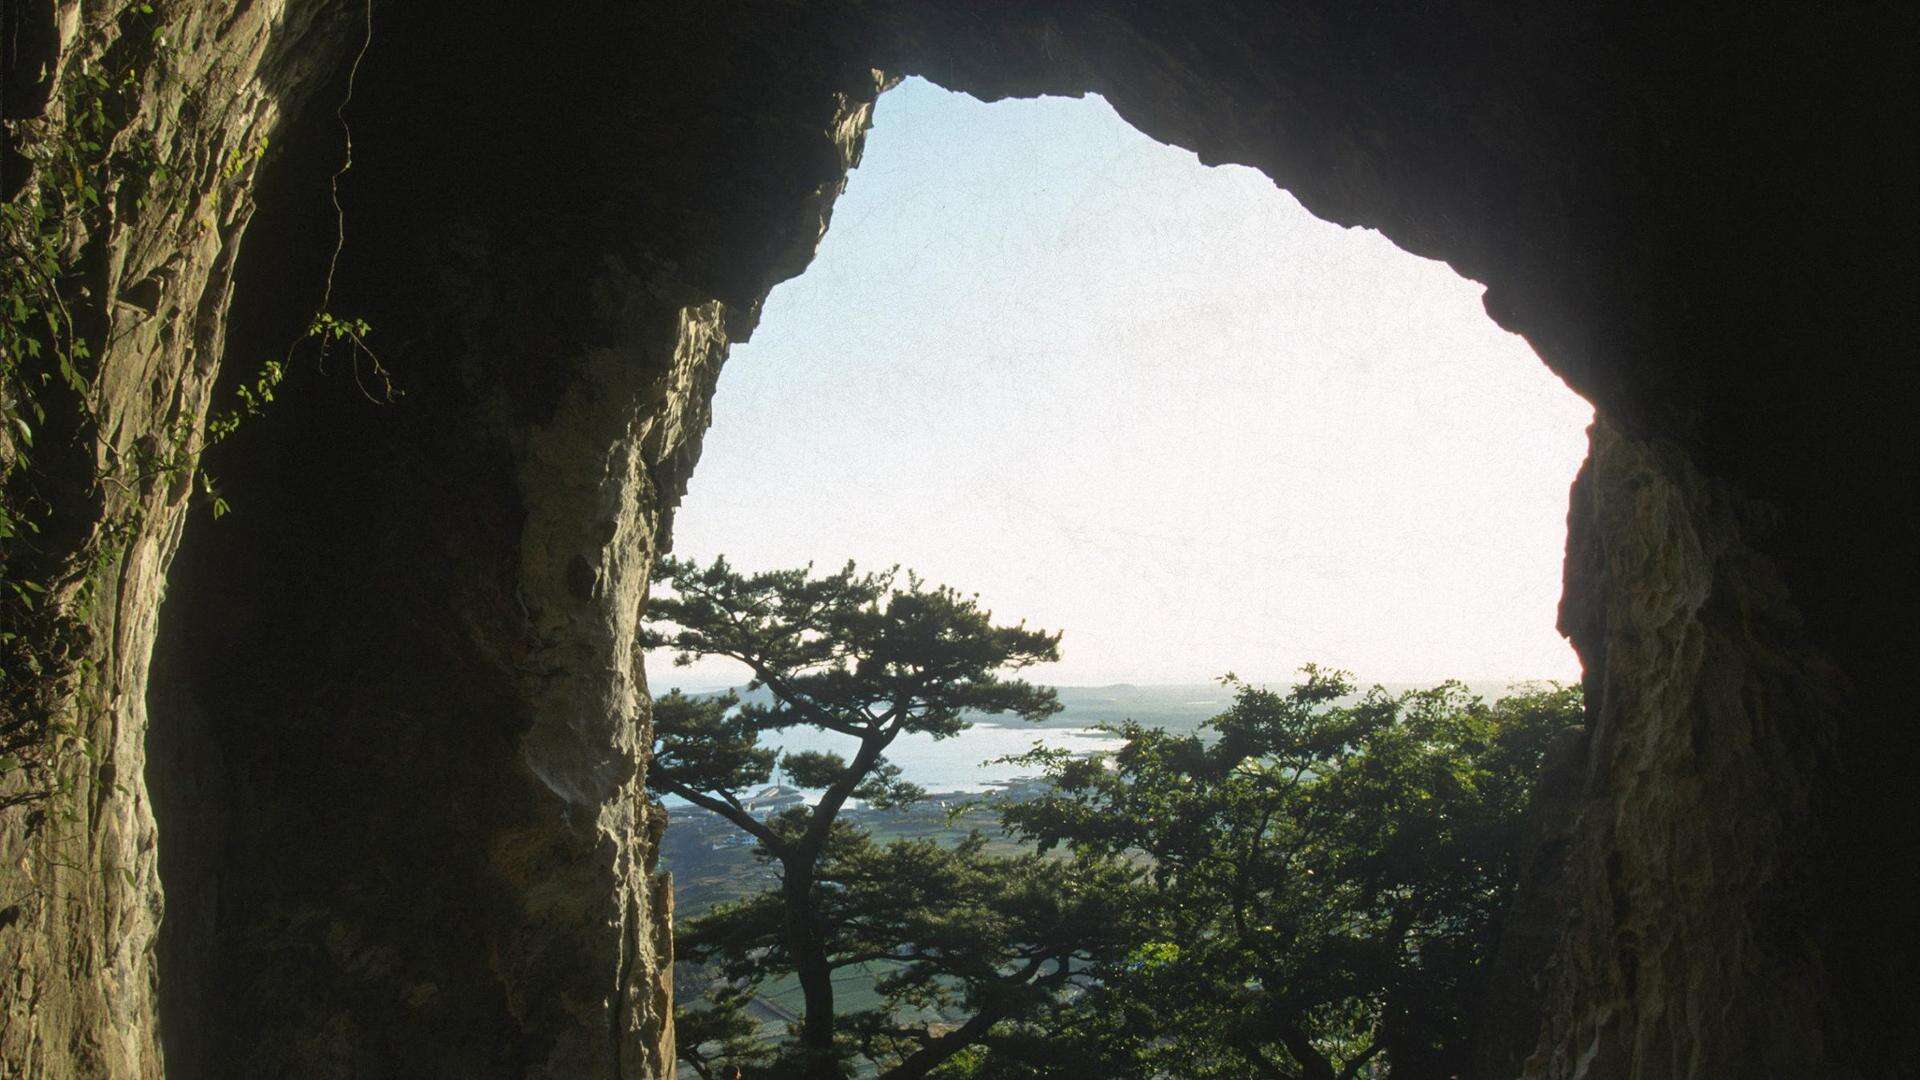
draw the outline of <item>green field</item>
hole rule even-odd
[[[719,904],[777,887],[779,879],[776,868],[755,856],[755,843],[731,823],[706,811],[682,805],[670,808],[670,823],[664,838],[660,866],[674,875],[675,907],[679,919],[693,918]],[[1028,784],[1018,784],[996,795],[963,794],[934,794],[907,810],[881,811],[853,808],[843,811],[841,819],[867,829],[879,843],[908,839],[932,838],[945,843],[955,843],[974,827],[989,835],[989,851],[1006,856],[1020,851],[1022,846],[1001,834],[988,799],[1023,796],[1035,789]]]

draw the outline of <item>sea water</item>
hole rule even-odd
[[[886,760],[902,769],[903,777],[932,793],[989,791],[996,784],[1040,774],[1039,767],[999,762],[995,760],[1027,752],[1037,744],[1078,753],[1117,749],[1118,742],[1108,733],[1088,728],[1052,729],[985,723],[977,723],[956,736],[938,740],[923,733],[903,733],[885,752]],[[816,750],[834,752],[849,760],[859,747],[856,739],[811,728],[795,728],[767,737],[784,751]]]
[[[907,733],[898,737],[885,753],[886,760],[902,769],[903,778],[933,793],[982,793],[1007,782],[1038,775],[1042,770],[1035,766],[1009,763],[996,760],[1030,751],[1036,744],[1080,754],[1118,748],[1118,741],[1111,733],[1089,728],[1053,728],[977,723],[955,736],[938,740],[924,733]],[[850,761],[858,748],[857,741],[847,736],[812,728],[795,728],[764,735],[761,743],[782,752],[819,751],[836,753]],[[671,806],[681,801],[671,797],[664,800]]]

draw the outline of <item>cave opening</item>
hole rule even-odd
[[[1344,229],[1317,219],[1255,169],[1201,163],[1134,130],[1096,95],[987,103],[914,78],[880,96],[862,159],[807,272],[773,290],[750,341],[735,344],[719,383],[698,470],[674,516],[674,553],[703,561],[721,553],[742,567],[896,563],[978,593],[997,611],[1068,632],[1066,655],[1048,677],[1063,684],[1206,682],[1226,671],[1278,681],[1309,661],[1388,681],[1579,679],[1578,659],[1554,626],[1564,554],[1567,491],[1584,456],[1592,408],[1480,310],[1479,286],[1364,229]],[[720,659],[676,669],[656,656],[652,682],[706,690],[745,681],[746,668]]]
[[[750,341],[736,344],[719,378],[699,465],[673,518],[673,553],[703,563],[720,554],[743,570],[897,564],[979,596],[997,614],[1065,632],[1062,661],[1025,674],[1061,688],[1066,711],[1040,728],[986,721],[951,741],[909,732],[887,748],[887,759],[938,799],[963,798],[1032,776],[1033,764],[988,763],[1038,742],[1081,753],[1112,748],[1090,725],[1129,719],[1184,732],[1232,704],[1222,673],[1283,687],[1309,662],[1401,690],[1457,678],[1491,702],[1525,681],[1580,682],[1578,658],[1557,629],[1569,489],[1585,455],[1592,408],[1481,309],[1479,287],[1442,264],[1404,253],[1376,232],[1324,223],[1253,168],[1206,164],[1131,127],[1097,95],[983,102],[917,78],[880,94],[860,162],[807,271],[773,289]],[[674,873],[681,917],[778,885],[772,865],[753,866],[723,820],[670,795],[664,867]],[[741,662],[710,657],[677,667],[663,649],[647,659],[652,691],[737,689],[753,675]],[[778,979],[756,997],[761,1039],[775,1039],[802,1006],[798,985]],[[767,746],[854,756],[857,739],[798,727],[768,736]],[[869,1005],[878,972],[856,968],[834,979],[843,999]],[[725,982],[697,969],[677,990],[691,1005]],[[887,837],[943,835],[935,824],[882,826]]]

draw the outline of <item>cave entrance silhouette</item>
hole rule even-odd
[[[1822,108],[1821,103],[1911,101],[1880,83],[1904,38],[1861,14],[1765,18],[1609,8],[1517,19],[1468,3],[1335,11],[1233,3],[1064,5],[753,5],[711,14],[636,3],[496,15],[421,4],[386,12],[353,101],[355,167],[341,185],[351,231],[335,300],[373,325],[408,396],[383,412],[340,381],[299,372],[271,422],[223,447],[211,464],[237,510],[218,527],[195,523],[175,563],[156,651],[146,752],[168,914],[154,951],[169,1060],[216,1075],[287,1075],[318,1046],[339,1075],[639,1076],[667,1042],[659,973],[666,902],[647,875],[652,823],[634,797],[642,723],[628,630],[695,458],[721,356],[751,333],[768,290],[806,268],[886,73],[915,74],[986,99],[1097,92],[1147,136],[1258,170],[1323,220],[1367,227],[1486,286],[1488,311],[1597,408],[1595,450],[1572,501],[1563,620],[1586,661],[1593,722],[1556,955],[1524,1037],[1544,1048],[1542,1072],[1811,1075],[1901,1024],[1913,862],[1896,858],[1914,743],[1898,737],[1916,641],[1910,497],[1920,451],[1906,434],[1912,324],[1891,185],[1912,174],[1883,107]],[[225,369],[232,380],[295,336],[336,225],[326,191],[340,161],[336,120],[315,107],[278,147],[236,265]]]

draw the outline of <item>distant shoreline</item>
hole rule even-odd
[[[1446,677],[1429,680],[1357,680],[1356,685],[1363,691],[1378,685],[1392,692],[1431,688],[1447,681],[1458,682],[1484,696],[1491,690],[1501,692],[1516,686],[1551,683],[1574,685],[1581,681],[1578,673],[1564,677],[1539,676],[1519,677]],[[1218,678],[1167,682],[1121,681],[1106,683],[1036,683],[1059,692],[1086,693],[1135,691],[1150,692],[1197,691],[1231,696]],[[745,683],[704,680],[685,682],[649,675],[649,682],[660,693],[677,690],[687,694],[704,695],[732,691],[745,693]],[[1239,681],[1248,685],[1271,688],[1289,686],[1299,680],[1298,672],[1276,678],[1244,678]]]

